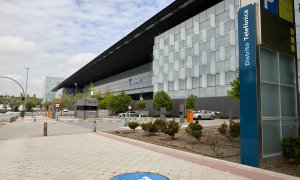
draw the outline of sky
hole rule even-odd
[[[28,74],[27,92],[31,95],[36,94],[36,96],[41,98],[43,93],[43,82],[46,76],[60,77],[67,78],[104,51],[128,34],[137,27],[174,1],[175,0],[0,0],[0,76],[13,78],[17,81],[26,89],[26,77],[27,71],[25,67],[29,67]],[[0,95],[10,95],[19,96],[21,92],[21,88],[13,81],[6,79],[0,78]]]

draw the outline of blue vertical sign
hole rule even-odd
[[[257,167],[259,166],[259,140],[258,131],[257,90],[257,77],[256,54],[256,24],[255,9],[255,5],[256,4],[252,3],[240,9],[238,13],[238,27],[239,49],[239,56],[240,78],[240,118],[241,134],[240,138],[241,144],[241,163],[244,164]]]
[[[279,9],[278,6],[278,0],[261,0],[261,4],[262,8],[263,8],[277,16],[278,16]]]

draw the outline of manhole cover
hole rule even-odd
[[[111,180],[170,180],[164,176],[156,174],[150,173],[126,173],[128,174],[124,174],[113,177]]]

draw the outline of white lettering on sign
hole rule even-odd
[[[267,9],[268,9],[268,2],[273,3],[274,3],[274,0],[264,0],[264,8]]]
[[[245,43],[244,51],[245,53],[245,66],[249,66],[250,64],[250,46],[249,42],[245,42],[249,40],[249,34],[250,36],[249,29],[249,24],[248,20],[249,18],[249,14],[248,10],[245,10],[244,13],[243,21],[244,20],[243,26],[244,32],[243,31],[244,37],[243,39]]]
[[[248,11],[249,10],[245,10],[244,13],[244,18],[243,16],[244,24],[243,22],[244,34],[244,41],[248,40],[249,38],[249,33],[248,18],[248,14],[249,16]]]
[[[244,48],[245,54],[245,66],[249,66],[250,64],[250,45],[248,41],[246,44],[245,42],[245,50]]]
[[[95,100],[87,100],[86,103],[86,105],[92,105],[97,106],[97,101]]]

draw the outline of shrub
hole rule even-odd
[[[233,139],[239,136],[240,134],[240,123],[238,122],[230,121],[229,128],[228,125],[224,122],[218,129],[219,133],[224,136],[229,140],[231,141]]]
[[[197,139],[200,143],[200,140],[202,136],[202,131],[203,127],[199,124],[198,120],[194,123],[190,123],[186,129],[186,132],[190,135]]]
[[[139,123],[135,122],[131,121],[133,122],[128,122],[128,124],[129,128],[135,130],[139,125]]]
[[[208,143],[211,149],[215,154],[218,158],[224,157],[223,156],[224,152],[221,151],[219,147],[219,140],[215,137],[208,137]]]
[[[157,125],[151,122],[147,123],[143,123],[141,124],[142,130],[144,130],[147,135],[153,135],[158,132],[158,128]]]
[[[155,120],[154,124],[156,125],[159,131],[162,131],[165,126],[166,126],[166,122],[162,120],[158,119],[156,120]]]
[[[227,116],[220,116],[220,119],[229,119],[229,117]]]
[[[166,124],[162,130],[164,133],[169,135],[173,139],[175,138],[175,134],[178,133],[180,127],[178,122],[177,122],[173,120],[171,121],[166,122]]]
[[[292,137],[293,136],[285,138],[284,138],[281,143],[281,147],[283,156],[287,159],[289,163],[296,164],[300,164],[300,138],[298,137]]]
[[[238,137],[240,134],[240,122],[231,121],[229,126],[229,130],[230,134],[233,138]]]
[[[8,111],[5,109],[0,109],[0,113],[6,113]]]

